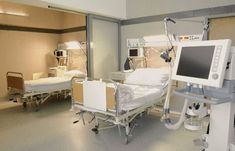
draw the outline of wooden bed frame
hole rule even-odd
[[[23,74],[19,72],[7,72],[6,76],[7,82],[7,87],[9,95],[14,95],[16,94],[23,95],[25,91],[24,85],[24,81]]]

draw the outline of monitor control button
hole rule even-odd
[[[214,72],[218,71],[216,70],[218,69],[214,67],[212,70]]]
[[[213,74],[212,77],[215,81],[216,80],[219,78],[219,75],[217,74]]]

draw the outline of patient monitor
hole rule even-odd
[[[54,51],[54,55],[57,60],[59,66],[67,66],[68,60],[68,51],[63,49],[57,49]]]
[[[129,48],[128,51],[128,56],[129,58],[140,57],[144,57],[144,55],[143,50],[144,52],[143,48]]]
[[[188,42],[180,43],[178,47],[176,61],[175,59],[175,64],[172,75],[172,79],[191,83],[203,85],[217,87],[222,87],[225,75],[225,71],[227,64],[229,56],[230,50],[231,40],[215,40],[211,41],[200,41]]]

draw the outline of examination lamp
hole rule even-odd
[[[69,50],[73,51],[71,50],[76,50],[80,52],[80,51],[86,56],[87,55],[86,50],[84,47],[84,44],[86,44],[86,42],[72,41],[68,41],[70,42],[65,42],[64,45],[65,45],[65,49]]]
[[[172,59],[169,54],[170,54],[170,53],[174,48],[171,40],[169,36],[168,29],[168,24],[166,23],[171,22],[175,24],[176,22],[172,19],[168,17],[167,17],[163,19],[165,20],[164,21],[165,33],[167,37],[170,44],[170,48],[161,53],[160,57],[166,61],[164,62],[171,62]]]
[[[165,60],[165,62],[171,62],[172,58],[170,56],[168,51],[165,51],[161,53],[160,56],[161,58]]]
[[[72,41],[68,42],[65,42],[66,49],[69,50],[77,50],[75,49],[80,50],[81,48],[81,44],[77,41]]]
[[[164,18],[165,23],[166,22],[170,22],[169,21],[175,24],[176,22],[172,19],[168,17]]]

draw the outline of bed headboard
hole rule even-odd
[[[7,86],[8,90],[11,89],[22,91],[24,91],[24,83],[23,74],[18,72],[7,72],[6,76],[7,80]]]

